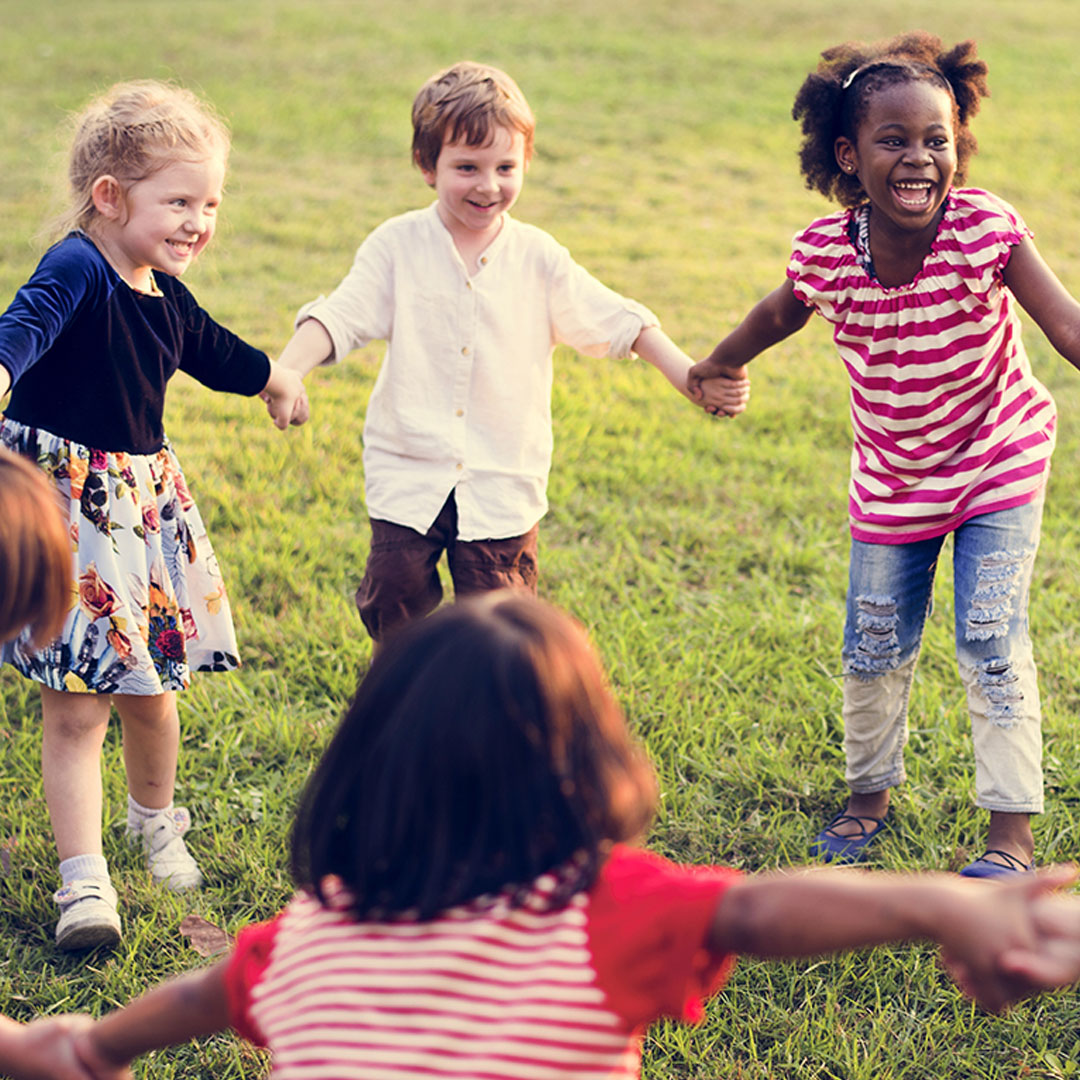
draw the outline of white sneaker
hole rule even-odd
[[[55,931],[56,945],[66,951],[85,950],[101,946],[114,947],[120,940],[121,925],[117,910],[117,895],[108,879],[87,878],[73,881],[61,887],[53,896],[60,909],[60,918]]]
[[[143,822],[141,830],[128,827],[127,834],[130,840],[141,840],[147,859],[147,865],[155,881],[174,891],[183,891],[200,887],[203,877],[195,861],[187,849],[183,837],[190,825],[190,816],[186,808],[175,807],[161,811]]]

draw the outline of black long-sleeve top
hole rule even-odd
[[[0,318],[0,362],[11,375],[13,385],[7,417],[100,450],[148,454],[160,449],[164,441],[163,418],[165,386],[178,368],[212,389],[252,396],[260,392],[269,378],[269,357],[214,321],[178,279],[162,274],[155,281],[161,295],[141,293],[131,288],[116,272],[86,234],[74,231],[47,251],[35,271]]]

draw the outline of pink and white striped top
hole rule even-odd
[[[1031,373],[1013,297],[1002,280],[1013,247],[1032,235],[1013,208],[992,194],[976,189],[955,189],[949,194],[936,239],[918,274],[911,283],[889,288],[870,277],[859,261],[850,230],[853,212],[847,209],[816,221],[795,237],[788,272],[796,296],[834,325],[834,339],[850,376],[853,441],[849,503],[852,536],[861,541],[899,544],[949,533],[970,517],[1032,502],[1044,486],[1055,439],[1056,410],[1051,395]]]
[[[246,928],[239,937],[226,976],[232,1022],[241,1035],[272,1050],[274,1080],[400,1080],[404,1077],[453,1078],[457,1080],[549,1080],[573,1078],[635,1078],[639,1075],[641,1031],[661,1015],[700,1020],[702,997],[720,988],[735,958],[709,953],[703,945],[719,899],[739,873],[724,868],[680,867],[649,853],[617,845],[592,888],[560,907],[551,901],[558,881],[553,873],[538,878],[522,907],[511,907],[508,896],[488,897],[447,911],[433,921],[354,922],[342,907],[328,907],[301,891],[274,921]]]

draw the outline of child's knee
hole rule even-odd
[[[855,598],[854,639],[844,656],[844,674],[863,680],[873,680],[901,667],[901,650],[898,632],[900,621],[897,601],[894,597],[882,595],[861,595]]]
[[[1035,549],[1030,550],[989,552],[979,557],[976,568],[975,586],[964,619],[962,634],[965,642],[985,642],[1012,636],[1026,627],[1026,606],[1025,599]]]
[[[96,734],[103,737],[110,715],[110,700],[107,695],[54,693],[47,698],[43,696],[42,716],[46,737],[51,739],[80,740]]]
[[[461,597],[508,588],[520,590],[536,596],[538,584],[538,529],[535,525],[531,530],[523,535],[504,539],[461,542],[456,543],[450,555],[450,567],[456,595]]]
[[[1038,724],[1042,717],[1037,684],[1037,673],[1029,649],[1012,658],[1004,655],[986,657],[979,659],[960,657],[958,665],[961,678],[967,692],[969,709],[974,717],[981,717],[998,728],[1013,729],[1026,720],[1033,720]]]

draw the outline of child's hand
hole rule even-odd
[[[688,390],[707,412],[714,416],[733,417],[746,410],[750,396],[750,383],[745,366],[738,369],[726,369],[719,375],[691,382],[690,377],[699,365],[695,365],[688,374]]]
[[[282,431],[290,425],[300,425],[306,422],[309,417],[309,405],[301,376],[296,371],[271,362],[271,373],[266,385],[259,396],[266,403],[268,412],[277,427]]]
[[[0,1062],[0,1072],[17,1080],[130,1080],[131,1074],[128,1069],[114,1069],[109,1072],[95,1073],[82,1063],[76,1051],[76,1040],[94,1023],[90,1017],[78,1014],[38,1020],[25,1025],[5,1026],[5,1052]]]
[[[939,938],[946,969],[962,990],[988,1010],[998,1012],[1018,999],[1073,981],[1080,975],[1080,913],[1075,902],[1048,895],[1076,879],[1076,868],[1062,865],[1008,882],[972,883],[967,900],[950,925],[942,926]]]
[[[1036,948],[1008,950],[1002,955],[1000,963],[1003,972],[1010,977],[1026,982],[1034,992],[1065,986],[1080,980],[1080,898],[1073,896],[1041,895],[1032,902],[1032,915],[1037,936]]]
[[[710,412],[716,413],[710,406],[707,390],[703,383],[724,380],[736,387],[743,387],[745,392],[741,407],[736,412],[744,411],[749,395],[749,381],[747,368],[745,364],[735,367],[726,366],[715,360],[709,358],[693,365],[687,373],[687,392],[692,399],[699,402]]]

